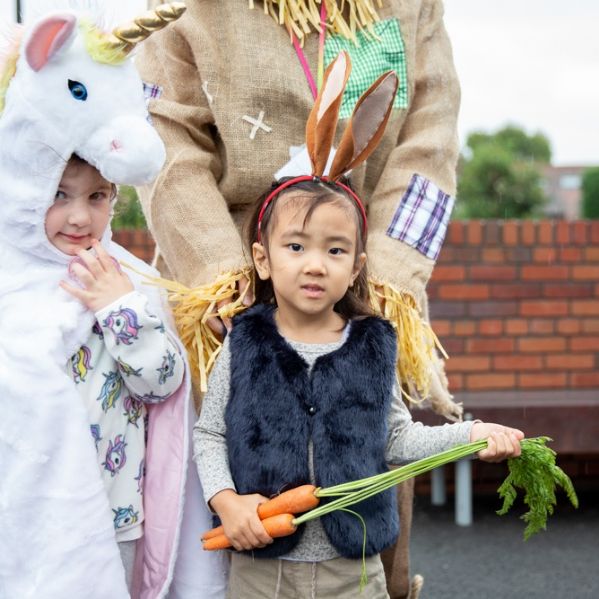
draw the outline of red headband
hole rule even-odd
[[[313,175],[304,175],[292,178],[278,186],[267,196],[262,205],[258,216],[257,231],[257,241],[261,243],[261,225],[266,210],[269,205],[278,194],[285,189],[299,182],[315,180],[316,181],[322,181],[328,183],[332,183],[346,191],[354,200],[359,210],[363,220],[363,235],[366,236],[367,230],[367,221],[366,212],[362,202],[352,189],[346,185],[338,181],[334,181],[325,176],[317,177]]]

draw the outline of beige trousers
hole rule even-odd
[[[233,553],[232,558],[227,599],[389,599],[381,560],[378,555],[366,558],[366,572],[368,581],[362,593],[359,592],[362,561],[339,558],[314,563],[277,559],[260,559],[241,554]]]

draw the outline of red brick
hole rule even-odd
[[[442,282],[443,281],[461,281],[465,279],[465,267],[456,265],[439,265],[433,270],[432,281]]]
[[[590,298],[594,296],[594,287],[589,284],[576,284],[571,283],[567,284],[549,284],[543,286],[543,296],[550,298]]]
[[[588,223],[584,221],[576,221],[571,224],[572,228],[572,242],[577,245],[582,245],[586,244],[589,236],[588,233]]]
[[[586,247],[588,248],[584,248],[584,257],[585,261],[592,262],[599,262],[599,247]]]
[[[516,378],[514,374],[508,373],[490,373],[488,374],[474,374],[466,376],[466,389],[471,390],[496,389],[511,389],[515,387]]]
[[[552,245],[554,241],[554,221],[539,221],[538,236],[538,241],[540,245]]]
[[[484,318],[486,317],[495,318],[503,316],[516,316],[518,313],[518,303],[514,301],[487,301],[485,302],[471,302],[468,307],[469,314],[473,317]]]
[[[477,220],[472,220],[468,222],[467,231],[467,241],[469,245],[480,246],[482,241],[483,225],[481,221]]]
[[[541,297],[542,286],[536,282],[535,284],[529,283],[516,282],[512,284],[496,284],[491,286],[491,296],[495,299],[514,299],[537,298]]]
[[[571,267],[572,277],[575,280],[588,280],[595,281],[599,280],[599,265],[580,265]]]
[[[590,233],[590,242],[594,244],[599,244],[599,222],[598,220],[594,220],[589,223]]]
[[[518,335],[527,334],[529,327],[529,323],[527,319],[507,319],[505,325],[505,330],[508,335]]]
[[[599,333],[599,319],[584,319],[580,321],[581,323],[581,332],[588,334]]]
[[[595,336],[590,336],[586,337],[571,337],[569,340],[569,346],[572,351],[599,351],[599,337]]]
[[[536,334],[552,334],[555,328],[555,324],[553,319],[531,319],[530,324],[530,332]]]
[[[534,245],[536,240],[536,230],[537,226],[536,223],[530,220],[525,220],[521,222],[521,240],[522,244],[527,245]]]
[[[559,249],[559,257],[560,261],[565,262],[573,262],[580,263],[583,258],[583,249],[574,247],[563,247]]]
[[[599,315],[599,301],[594,301],[574,300],[571,305],[572,314],[576,316],[592,316]]]
[[[532,374],[524,373],[519,375],[519,386],[522,388],[528,388],[549,389],[566,387],[567,383],[567,377],[566,373],[557,372],[559,373],[538,373]]]
[[[541,353],[564,351],[566,350],[566,339],[562,337],[529,337],[525,338],[519,338],[517,341],[518,350],[522,352]]]
[[[503,320],[481,320],[479,326],[479,331],[481,335],[490,336],[497,336],[503,333]]]
[[[484,246],[490,246],[500,245],[500,226],[502,223],[502,221],[497,219],[488,219],[484,221]]]
[[[586,373],[572,373],[570,385],[577,388],[599,388],[599,372],[590,372]]]
[[[547,367],[551,369],[560,370],[582,370],[595,368],[595,357],[591,354],[559,354],[546,356]]]
[[[505,245],[512,246],[518,245],[519,241],[519,228],[520,222],[518,221],[508,220],[503,222],[503,242]]]
[[[465,343],[464,339],[449,338],[444,340],[442,344],[445,350],[449,356],[461,354],[465,354]]]
[[[489,285],[484,285],[462,284],[461,285],[445,284],[439,290],[439,298],[449,300],[483,300],[489,298]]]
[[[581,330],[581,321],[578,319],[559,319],[557,322],[557,332],[561,334],[568,335],[579,333]]]
[[[495,370],[518,371],[527,371],[534,370],[534,371],[543,369],[543,359],[541,355],[508,355],[498,355],[493,358],[493,366]]]
[[[462,245],[464,242],[464,233],[465,225],[464,221],[453,221],[449,223],[447,234],[447,238],[446,243],[453,245]]]
[[[453,393],[464,390],[464,377],[462,374],[448,373],[447,377],[448,379],[448,386],[451,392]]]
[[[499,248],[488,248],[482,247],[482,263],[493,264],[501,264],[505,262],[505,257],[503,249]]]
[[[446,361],[446,368],[448,373],[461,372],[468,372],[487,371],[490,367],[490,357],[484,356],[479,356],[459,355],[457,356],[451,356],[449,360]]]
[[[469,267],[469,279],[478,281],[483,280],[487,281],[504,280],[516,280],[517,275],[517,271],[515,267],[508,266],[482,265],[478,265]]]
[[[521,302],[520,313],[523,316],[567,316],[569,313],[569,306],[567,302],[563,301],[541,300],[526,300]]]
[[[552,247],[538,247],[533,249],[533,261],[536,262],[548,264],[554,264],[557,260],[557,255],[558,253],[556,249]]]
[[[523,279],[528,280],[546,281],[547,280],[565,280],[569,278],[569,269],[567,266],[557,265],[549,265],[545,266],[535,265],[523,265],[521,271]]]
[[[459,336],[469,336],[473,335],[476,331],[476,322],[472,320],[466,321],[454,321],[453,326],[453,334]]]
[[[568,244],[570,241],[570,223],[566,221],[559,221],[556,225],[555,231],[556,241],[559,244]]]
[[[431,322],[432,328],[436,335],[440,337],[449,336],[451,332],[451,327],[452,323],[448,320],[435,320]]]
[[[506,353],[513,352],[514,348],[514,340],[510,338],[494,339],[472,338],[474,339],[467,339],[466,342],[467,353],[478,354],[487,354]]]

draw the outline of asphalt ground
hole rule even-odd
[[[577,510],[571,507],[565,495],[560,492],[555,513],[548,521],[547,529],[524,541],[523,534],[525,524],[519,517],[527,509],[518,499],[509,514],[500,517],[494,513],[501,505],[497,496],[475,496],[473,507],[473,526],[461,527],[454,523],[453,497],[449,496],[446,506],[431,506],[428,496],[418,496],[415,501],[411,548],[411,572],[423,574],[424,585],[419,599],[500,599],[515,598],[538,599],[599,599],[599,492],[593,491],[579,496],[580,506]]]

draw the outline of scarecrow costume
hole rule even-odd
[[[83,350],[92,338],[117,331],[116,326],[98,330],[95,314],[58,285],[68,279],[72,258],[50,243],[44,225],[68,161],[75,154],[96,168],[107,181],[117,184],[142,184],[154,179],[166,159],[163,143],[148,121],[141,81],[130,56],[136,42],[179,17],[185,6],[167,4],[125,26],[107,30],[98,25],[106,20],[94,3],[68,1],[61,12],[42,15],[27,27],[16,26],[2,53],[0,64],[0,343],[0,470],[0,596],[7,597],[118,599],[129,597],[114,528],[141,515],[141,509],[125,508],[117,520],[101,475],[98,457],[90,412],[77,387],[94,368],[104,368]],[[208,557],[196,550],[189,568],[188,529],[199,529],[210,520],[200,501],[201,488],[189,465],[191,408],[188,372],[166,402],[147,406],[145,468],[139,468],[138,493],[143,494],[144,532],[137,545],[136,574],[132,596],[145,598],[164,597],[171,587],[172,597],[221,597],[224,586],[222,560]],[[160,292],[143,284],[141,275],[128,271],[141,306],[144,327],[159,323],[183,362],[185,353],[168,319]],[[97,398],[111,414],[127,412],[127,394],[116,394],[127,374],[125,363],[117,372],[105,373],[107,387],[114,374],[110,394]],[[111,240],[110,225],[100,241],[110,255],[149,276],[157,273]],[[125,464],[126,439],[117,437],[118,450],[106,455],[106,466],[116,478]],[[121,335],[120,341],[127,346],[131,339]]]
[[[413,399],[429,399],[434,410],[452,419],[461,418],[461,407],[452,402],[429,322],[425,288],[442,244],[453,203],[458,146],[456,124],[460,93],[444,26],[441,0],[346,0],[252,1],[240,0],[193,0],[184,18],[144,43],[136,63],[145,82],[150,113],[168,148],[165,168],[153,184],[140,190],[144,211],[158,247],[157,266],[165,278],[178,280],[178,285],[166,283],[175,301],[174,313],[200,388],[205,391],[207,374],[221,345],[205,324],[208,316],[221,299],[233,300],[218,313],[228,317],[244,308],[235,283],[243,276],[249,257],[244,256],[240,232],[248,209],[285,164],[301,156],[307,117],[313,105],[322,71],[343,49],[349,53],[353,68],[340,109],[340,119],[349,117],[359,97],[384,71],[396,71],[400,85],[387,126],[375,152],[351,173],[352,185],[367,206],[369,226],[368,254],[372,301],[395,326],[398,336],[398,372],[405,394]],[[392,598],[407,596],[407,550],[389,558],[397,567],[388,570]],[[404,487],[405,499],[400,501],[403,532],[410,532],[411,490]]]

